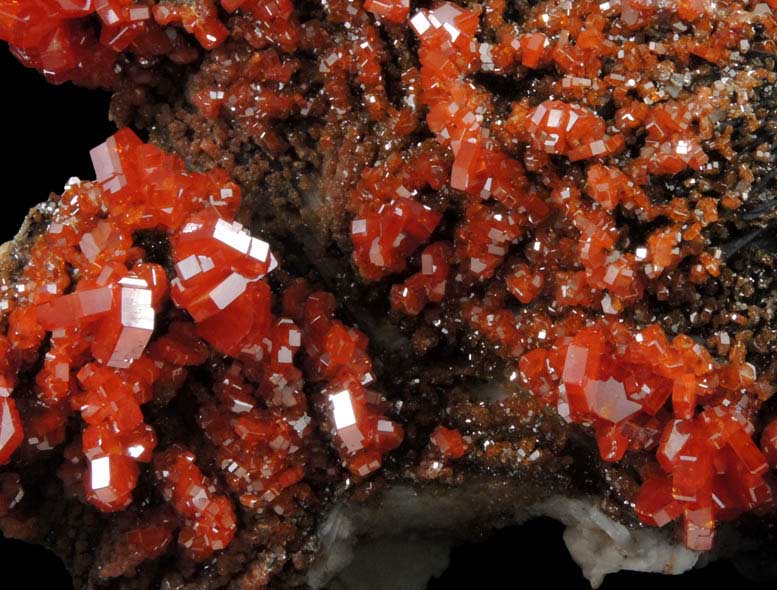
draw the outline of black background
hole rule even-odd
[[[19,65],[0,43],[0,115],[2,119],[0,151],[0,222],[2,226],[1,242],[11,238],[30,207],[46,198],[50,192],[60,192],[69,177],[93,178],[88,152],[115,130],[107,117],[109,96],[104,93],[77,88],[69,84],[57,87],[47,84],[41,75]],[[487,540],[453,548],[449,570],[429,583],[429,590],[476,589],[512,590],[540,588],[574,590],[590,588],[560,539],[564,527],[550,519],[538,519],[523,526],[504,529]],[[2,538],[0,533],[0,590],[65,590],[73,587],[61,562],[46,549]],[[624,572],[606,577],[602,590],[649,588],[662,590],[728,587],[733,589],[774,588],[749,582],[739,575],[731,562],[718,562],[706,568],[675,577]]]

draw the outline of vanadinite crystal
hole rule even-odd
[[[178,537],[178,542],[197,560],[205,559],[215,551],[224,549],[234,537],[236,526],[234,510],[227,497],[217,494],[213,485],[203,475],[195,463],[195,455],[181,448],[173,447],[158,453],[154,461],[155,474],[161,485],[163,495],[172,505],[177,513],[185,520]]]
[[[591,426],[604,461],[620,461],[628,451],[654,451],[664,474],[647,477],[636,507],[642,521],[659,526],[682,517],[688,547],[708,550],[713,538],[715,522],[772,502],[772,484],[765,457],[752,440],[757,408],[775,389],[746,362],[741,344],[732,348],[727,360],[714,360],[703,344],[684,334],[670,339],[656,323],[641,328],[623,317],[643,297],[647,283],[675,270],[686,257],[696,257],[690,280],[699,284],[719,274],[720,252],[704,252],[703,230],[719,219],[718,202],[700,198],[694,210],[681,198],[666,204],[655,204],[644,191],[650,174],[669,175],[702,168],[710,161],[702,146],[708,130],[707,116],[721,104],[705,88],[678,101],[616,102],[616,124],[610,126],[590,105],[603,104],[574,90],[616,86],[627,77],[614,73],[602,80],[602,58],[615,54],[615,46],[604,31],[606,20],[587,5],[571,16],[544,18],[544,30],[515,37],[508,23],[496,25],[496,45],[477,41],[479,10],[445,2],[413,14],[408,23],[420,40],[420,100],[429,107],[425,124],[453,158],[438,163],[449,175],[449,186],[462,192],[464,215],[459,217],[453,248],[442,240],[420,250],[420,267],[391,289],[391,309],[414,317],[445,297],[447,282],[469,283],[490,280],[499,270],[506,289],[523,305],[537,304],[535,315],[472,300],[463,305],[464,318],[508,357],[518,360],[521,383],[568,420]],[[439,225],[439,213],[409,206],[426,185],[438,186],[440,179],[414,164],[415,153],[411,149],[362,174],[353,197],[355,217],[351,225],[354,259],[363,278],[373,281],[402,272]],[[559,96],[531,106],[518,99],[506,121],[495,120],[490,94],[467,77],[475,71],[507,71],[515,60],[532,69],[555,66],[565,74]],[[616,216],[618,208],[643,221],[666,218],[669,223],[649,232],[641,243],[624,244]],[[441,426],[432,436],[432,443],[444,454],[459,457],[461,444]],[[583,176],[555,176],[548,155],[582,163]],[[648,133],[643,147],[631,161],[621,160],[626,141],[641,127]],[[530,184],[525,169],[549,176],[543,187]],[[774,438],[767,429],[761,442],[767,456],[774,455]],[[532,234],[521,255],[508,255],[527,232]],[[694,21],[698,12],[682,5],[679,18]],[[559,321],[558,313],[575,307],[586,312]],[[522,162],[512,155],[517,144],[525,145]],[[414,220],[427,226],[423,232],[413,228]],[[738,24],[731,35],[747,34]],[[408,202],[401,215],[396,205]],[[649,2],[648,19],[656,12]]]
[[[662,0],[521,3],[520,15],[501,0],[417,3],[401,0],[330,1],[319,11],[283,0],[0,0],[0,36],[19,60],[54,81],[113,88],[115,120],[147,128],[150,144],[125,127],[90,152],[97,180],[73,180],[32,217],[36,234],[13,256],[25,265],[0,279],[0,520],[25,510],[26,465],[56,457],[64,493],[118,519],[99,576],[125,576],[178,543],[184,560],[217,564],[196,571],[231,575],[219,552],[240,553],[241,587],[265,587],[289,560],[303,570],[310,543],[289,531],[316,519],[291,517],[335,495],[405,480],[434,479],[451,486],[475,473],[515,476],[529,462],[569,482],[567,430],[591,435],[589,465],[621,507],[631,507],[644,525],[670,528],[693,550],[711,549],[717,525],[748,512],[763,515],[777,506],[777,421],[771,408],[777,374],[772,253],[746,249],[771,235],[774,128],[772,121],[777,2]],[[261,567],[241,562],[259,543],[274,548]],[[484,383],[501,392],[471,400]],[[537,461],[556,452],[565,460]]]
[[[305,378],[328,381],[341,397],[329,396],[337,420],[331,432],[349,470],[363,478],[379,467],[382,455],[402,442],[402,427],[383,417],[379,393],[363,389],[373,381],[366,336],[334,319],[334,297],[321,292],[287,311],[292,317],[274,317],[270,287],[261,279],[278,266],[268,243],[255,237],[233,219],[240,202],[240,190],[219,169],[206,174],[188,173],[179,159],[141,141],[126,128],[92,151],[98,182],[72,181],[55,207],[48,230],[36,240],[20,280],[24,286],[8,303],[10,326],[8,337],[3,336],[2,395],[0,399],[0,463],[7,463],[23,442],[43,453],[65,442],[65,425],[75,410],[84,424],[79,442],[67,447],[67,460],[58,473],[69,491],[82,487],[84,499],[106,513],[130,507],[143,465],[152,461],[163,495],[178,516],[179,524],[165,512],[125,534],[132,552],[106,566],[103,576],[117,575],[164,550],[173,531],[180,525],[178,540],[192,559],[200,561],[229,545],[237,528],[233,503],[198,468],[193,454],[175,446],[155,454],[157,438],[154,428],[145,422],[143,407],[162,392],[181,388],[190,366],[204,365],[213,350],[235,359],[218,374],[212,401],[203,403],[196,419],[217,450],[217,465],[242,505],[257,511],[270,504],[282,514],[281,493],[304,479],[308,441],[315,428],[303,388]],[[133,231],[152,230],[169,239],[173,262],[171,279],[163,266],[146,260],[143,248],[133,244]],[[49,333],[41,368],[35,379],[37,399],[20,412],[12,395],[18,370],[30,366]],[[11,510],[23,495],[17,479],[3,478],[3,511]],[[157,316],[170,308],[170,301],[189,314],[159,326]],[[311,365],[303,371],[294,357],[305,346]],[[349,424],[342,423],[343,410],[355,418]],[[295,291],[308,293],[302,282]],[[359,435],[344,434],[350,428]]]

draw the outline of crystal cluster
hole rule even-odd
[[[219,315],[235,304],[232,308],[245,307],[249,296],[261,297],[260,289],[254,285],[277,265],[267,242],[252,237],[239,223],[227,221],[213,208],[207,208],[191,216],[173,238],[173,255],[177,277],[172,281],[171,296],[176,305],[187,310],[194,320],[201,324],[213,319],[213,323],[225,324],[219,320]],[[240,344],[231,341],[236,335],[226,334],[219,339],[221,350],[229,350]],[[250,330],[251,321],[246,323]]]
[[[736,198],[652,201],[645,188],[653,176],[705,170],[711,160],[703,147],[714,124],[713,113],[726,106],[728,98],[704,86],[680,96],[656,96],[651,81],[639,87],[633,76],[645,54],[637,43],[618,50],[617,35],[642,28],[670,13],[692,23],[710,11],[703,3],[624,3],[619,19],[610,19],[609,8],[584,5],[570,12],[548,6],[533,31],[518,35],[497,9],[484,15],[497,31],[495,43],[479,41],[481,9],[444,2],[410,15],[409,25],[419,40],[420,72],[414,73],[411,98],[428,107],[425,123],[441,149],[424,146],[427,161],[419,163],[417,145],[364,169],[351,196],[353,259],[363,278],[371,282],[404,272],[418,260],[421,267],[391,288],[391,309],[414,317],[444,298],[450,281],[466,285],[502,278],[505,291],[526,308],[516,308],[503,295],[464,299],[462,316],[507,358],[519,360],[521,382],[567,420],[592,426],[604,461],[619,461],[628,450],[656,453],[655,469],[646,471],[636,510],[645,523],[660,525],[682,517],[687,546],[699,550],[711,547],[715,523],[772,503],[772,482],[766,459],[771,439],[765,438],[763,453],[753,441],[755,413],[775,387],[756,376],[740,345],[732,348],[728,361],[714,360],[705,347],[684,334],[670,340],[657,324],[640,328],[627,318],[649,284],[689,263],[691,281],[700,284],[720,274],[721,251],[707,248],[705,229],[720,219],[720,208],[737,208]],[[489,91],[471,81],[475,72],[509,72],[518,65],[535,70],[555,68],[562,78],[554,87],[557,97],[533,105],[516,99],[507,118],[497,118]],[[690,35],[662,53],[684,51],[718,64],[746,37],[753,14],[737,11],[706,47]],[[416,204],[428,187],[438,191],[445,184],[462,196],[453,244],[432,240],[446,210]],[[637,243],[625,241],[617,216],[620,210],[644,223],[665,220]],[[551,157],[582,163],[583,176],[557,174]],[[595,112],[606,92],[615,97],[616,110],[611,124]],[[438,429],[431,442],[458,458],[461,446]],[[645,133],[641,148],[630,156],[623,149],[639,133]],[[366,9],[388,19],[384,5],[371,3]],[[547,175],[544,184],[531,183],[526,172]],[[603,58],[619,58],[604,76]],[[529,235],[520,255],[510,254]],[[642,101],[625,93],[636,86]],[[414,128],[395,130],[400,137]]]
[[[214,552],[225,548],[233,539],[237,526],[234,510],[228,497],[217,493],[215,487],[202,473],[195,463],[196,458],[191,452],[176,446],[157,453],[154,459],[154,472],[161,486],[161,490],[166,500],[170,502],[177,514],[185,521],[178,534],[178,541],[195,560],[200,561],[206,559]]]
[[[245,15],[249,20],[251,30],[248,34],[251,44],[258,49],[273,45],[285,52],[292,52],[299,46],[303,32],[302,32],[292,0],[220,0],[221,6],[230,13],[238,10]]]
[[[367,353],[368,340],[365,334],[334,319],[335,299],[330,293],[316,292],[306,295],[305,285],[297,285],[284,301],[289,313],[296,309],[296,317],[304,327],[303,345],[307,355],[309,379],[322,385],[319,401],[322,411],[328,418],[328,427],[343,463],[353,475],[364,477],[380,468],[383,455],[399,446],[403,437],[403,427],[383,416],[391,410],[388,401],[377,391],[369,387],[375,383],[371,360]]]
[[[334,319],[334,297],[322,292],[310,295],[305,282],[292,285],[284,296],[284,317],[274,316],[272,291],[263,278],[279,265],[267,242],[253,236],[234,219],[241,200],[240,190],[220,169],[204,174],[188,172],[180,159],[143,142],[125,128],[91,151],[97,182],[72,181],[53,209],[48,229],[35,241],[16,288],[5,292],[2,306],[8,318],[8,334],[1,337],[0,462],[7,463],[16,452],[48,451],[64,443],[71,414],[79,411],[83,427],[80,438],[66,446],[59,475],[69,493],[78,495],[105,513],[122,510],[131,505],[143,465],[152,461],[161,492],[178,517],[160,509],[125,534],[129,552],[121,546],[101,571],[103,576],[121,575],[141,562],[161,555],[179,525],[178,540],[190,558],[200,562],[231,543],[238,526],[230,496],[220,493],[216,482],[203,475],[191,452],[175,446],[156,453],[157,435],[145,421],[142,405],[175,395],[187,379],[188,368],[204,365],[215,351],[232,359],[216,372],[212,398],[201,405],[196,419],[215,449],[217,468],[242,505],[258,512],[271,503],[276,513],[284,513],[283,491],[303,480],[307,460],[305,448],[316,427],[303,388],[305,380],[328,383],[337,418],[331,430],[346,466],[358,476],[368,476],[402,440],[402,428],[382,415],[388,406],[378,393],[365,388],[374,381],[365,335]],[[171,246],[172,272],[147,259],[147,253],[133,241],[139,230],[154,231]],[[2,474],[2,511],[9,512],[24,495],[17,474]],[[42,351],[42,364],[35,378],[35,397],[17,400],[12,396],[19,374],[34,368]],[[157,319],[172,303],[186,314],[176,311],[160,331]],[[304,347],[309,365],[303,367],[295,358]],[[356,421],[343,425],[342,416],[347,409]]]
[[[548,100],[537,106],[529,115],[528,131],[536,148],[550,154],[564,155],[571,161],[585,160],[595,157],[606,157],[618,152],[623,146],[623,138],[618,135],[610,137],[605,134],[605,122],[589,110],[574,104],[570,104],[560,101]]]
[[[427,240],[440,220],[440,215],[410,197],[398,197],[388,202],[381,204],[375,209],[364,207],[352,222],[351,232],[354,248],[354,259],[363,276],[374,279],[403,270],[409,255],[421,244]]]
[[[199,53],[186,37],[169,25],[180,27],[193,36],[204,49],[210,50],[222,44],[230,34],[221,19],[216,0],[195,0],[191,2],[178,2],[174,0],[153,0],[149,2],[133,0],[1,0],[0,5],[0,39],[8,42],[14,54],[25,66],[39,70],[54,84],[71,80],[83,86],[112,88],[117,85],[122,52],[126,52],[145,60],[165,56],[175,63],[192,63]],[[299,33],[290,0],[266,2],[258,0],[220,0],[223,9],[232,13],[238,9],[256,23],[255,35],[292,49],[297,46]]]
[[[133,574],[138,566],[146,561],[160,557],[168,549],[172,542],[176,519],[174,514],[166,509],[162,510],[152,510],[136,519],[117,536],[114,546],[108,553],[108,558],[101,566],[99,576],[104,579]]]
[[[377,389],[366,334],[336,319],[336,297],[280,271],[270,245],[238,222],[242,193],[232,177],[265,188],[264,175],[292,176],[303,201],[320,199],[325,229],[350,237],[352,271],[385,290],[384,309],[401,330],[414,326],[413,351],[431,350],[446,337],[450,349],[489,342],[532,403],[591,431],[603,463],[621,462],[638,472],[639,492],[628,499],[643,523],[661,527],[677,520],[688,548],[709,550],[718,522],[774,506],[777,420],[765,425],[759,412],[776,388],[748,359],[746,337],[697,318],[694,336],[657,324],[680,276],[700,293],[724,272],[724,253],[710,243],[747,199],[755,173],[737,164],[726,116],[752,131],[759,129],[748,94],[774,75],[741,65],[755,38],[774,36],[773,4],[687,0],[529,3],[518,19],[507,16],[506,2],[437,2],[412,10],[409,0],[328,1],[322,15],[297,10],[291,0],[0,0],[0,34],[23,64],[39,69],[52,81],[136,90],[137,97],[165,92],[152,81],[174,64],[187,65],[181,109],[163,108],[175,149],[227,167],[199,174],[124,128],[91,153],[97,182],[73,181],[45,212],[49,226],[32,245],[15,284],[1,286],[6,333],[0,336],[0,465],[60,447],[65,458],[58,471],[66,490],[105,512],[125,510],[141,492],[138,483],[152,462],[161,502],[126,525],[100,575],[120,576],[167,551],[176,535],[188,558],[203,561],[233,542],[241,515],[291,515],[308,480],[322,473],[321,443],[329,440],[344,471],[329,463],[325,470],[357,482],[377,471],[405,436],[397,416],[406,400],[390,401]],[[487,445],[466,431],[433,422],[406,425],[431,472],[465,463]],[[203,443],[160,450],[145,404],[165,405],[178,395],[192,397]],[[23,472],[0,473],[0,517],[24,503]],[[149,235],[156,236],[165,255],[144,250]],[[197,141],[175,135],[190,124]],[[317,174],[314,192],[302,169]],[[771,40],[757,51],[774,54]],[[274,296],[267,277],[283,289]]]
[[[292,320],[285,317],[277,318],[272,314],[270,289],[265,282],[248,283],[233,304],[198,324],[198,333],[216,349],[235,358],[224,370],[214,385],[215,398],[200,408],[197,419],[209,440],[218,448],[217,461],[227,484],[244,506],[258,510],[273,502],[276,511],[282,511],[282,504],[278,499],[282,492],[302,479],[306,462],[304,447],[313,430],[313,421],[308,411],[306,395],[303,391],[304,376],[293,362],[302,342],[302,332]]]
[[[379,17],[383,18],[387,21],[394,23],[403,23],[409,14],[410,8],[410,4],[409,0],[365,0],[364,5],[364,9]]]
[[[425,247],[421,254],[421,271],[414,274],[402,283],[393,286],[390,294],[392,308],[409,315],[416,315],[421,312],[428,302],[441,302],[445,295],[447,279],[450,269],[450,259],[452,255],[452,246],[446,242],[437,242]]]
[[[168,54],[174,59],[190,60],[190,49],[186,41],[173,32],[167,33],[157,24],[154,13],[149,5],[128,0],[4,0],[0,5],[0,38],[8,42],[17,58],[26,66],[40,70],[53,84],[72,80],[84,86],[113,87],[117,80],[115,67],[120,52],[127,50],[144,57]],[[94,14],[100,24],[99,29],[94,28],[91,18]]]
[[[748,510],[773,504],[776,481],[768,474],[767,459],[752,439],[754,418],[763,398],[774,392],[771,384],[757,380],[755,367],[745,361],[742,347],[732,347],[729,363],[715,363],[706,348],[687,336],[677,335],[670,342],[660,327],[654,324],[637,331],[619,323],[604,321],[555,338],[549,348],[539,348],[523,355],[519,362],[521,382],[567,420],[587,424],[594,429],[602,458],[607,461],[619,461],[628,449],[655,451],[659,465],[644,472],[645,480],[636,503],[637,513],[643,521],[660,527],[682,516],[687,547],[699,550],[710,549],[716,521],[731,519]]]
[[[468,444],[458,430],[450,429],[443,426],[437,426],[430,436],[430,442],[439,452],[443,457],[453,459],[458,459],[464,456],[468,449]]]
[[[230,60],[232,67],[220,70],[218,84],[194,82],[196,90],[192,93],[191,102],[203,116],[210,120],[216,120],[221,115],[226,116],[271,153],[281,153],[289,146],[283,136],[275,131],[272,123],[285,120],[299,113],[310,105],[290,83],[292,78],[299,73],[300,63],[298,59],[283,54],[274,47],[264,49],[241,51],[238,59]],[[257,47],[264,47],[263,41]]]
[[[161,266],[144,260],[145,252],[133,244],[132,233],[140,229],[156,228],[172,232],[190,211],[202,208],[228,215],[240,201],[239,189],[217,171],[210,175],[186,173],[180,160],[142,142],[125,128],[91,153],[99,181],[94,183],[73,181],[58,202],[46,232],[35,241],[16,290],[7,293],[2,305],[8,314],[9,334],[3,337],[6,387],[3,402],[4,417],[0,431],[0,457],[4,463],[24,441],[27,451],[47,451],[65,442],[65,426],[72,412],[79,412],[84,425],[80,440],[60,473],[71,488],[82,482],[85,499],[104,511],[122,510],[130,504],[139,476],[138,463],[149,463],[157,442],[153,428],[145,423],[141,406],[154,398],[154,389],[180,385],[182,376],[175,368],[192,363],[185,354],[171,355],[163,343],[181,332],[175,327],[149,347],[159,313],[166,307],[169,292],[167,272]],[[18,371],[28,370],[36,361],[42,344],[45,351],[40,369],[35,378],[35,398],[22,400],[21,417],[11,393]],[[208,355],[200,355],[196,362],[204,362]]]

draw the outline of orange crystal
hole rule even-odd
[[[393,23],[401,23],[408,17],[410,6],[409,0],[365,0],[364,5],[364,9]]]
[[[233,507],[226,496],[218,494],[210,481],[204,477],[195,463],[195,457],[191,452],[179,447],[172,447],[157,454],[154,463],[156,477],[162,486],[163,494],[180,516],[185,519],[185,523],[178,536],[178,541],[195,561],[201,561],[209,557],[212,553],[228,546],[234,536],[236,529],[236,521]]]

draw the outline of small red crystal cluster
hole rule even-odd
[[[465,455],[469,446],[467,442],[458,430],[447,428],[443,426],[437,426],[430,436],[430,443],[444,458],[451,459],[459,459]]]
[[[300,60],[282,55],[274,46],[256,51],[244,50],[236,60],[230,60],[231,68],[219,70],[219,81],[217,85],[196,84],[190,100],[200,113],[209,120],[218,119],[222,114],[244,130],[269,153],[282,153],[287,146],[286,139],[273,128],[273,122],[286,119],[299,113],[308,104],[290,82],[300,68]],[[255,41],[260,48],[267,42]]]
[[[204,560],[214,552],[225,548],[233,539],[237,526],[234,510],[228,497],[217,493],[215,486],[203,475],[195,463],[195,455],[179,447],[172,447],[156,454],[154,461],[154,471],[164,497],[173,507],[178,515],[184,519],[184,523],[179,532],[178,541],[196,561]],[[157,547],[151,547],[150,553],[158,553]]]
[[[108,552],[108,556],[101,567],[99,575],[103,578],[113,578],[132,573],[136,567],[145,561],[159,557],[166,551],[171,544],[176,526],[176,517],[168,507],[160,509],[149,510],[136,519],[129,527],[116,537],[115,546],[119,548]]]
[[[196,0],[192,2],[179,2],[172,0],[153,0],[149,2],[136,0],[1,0],[0,5],[0,39],[8,42],[13,53],[25,66],[39,70],[54,84],[71,80],[83,86],[111,88],[118,82],[117,64],[123,51],[145,59],[166,56],[175,63],[192,63],[199,53],[186,37],[167,25],[176,25],[193,35],[202,47],[209,50],[221,45],[229,35],[229,31],[220,18],[216,0]],[[300,33],[294,17],[291,0],[221,0],[221,6],[228,12],[239,10],[255,23],[254,37],[295,48]]]
[[[757,380],[755,368],[744,360],[744,348],[732,346],[727,363],[716,363],[706,348],[681,334],[669,341],[660,326],[653,324],[641,330],[632,330],[622,323],[605,320],[579,328],[556,328],[551,347],[532,350],[521,357],[519,377],[524,385],[567,420],[593,426],[603,460],[619,461],[628,450],[654,450],[659,464],[644,469],[645,480],[635,506],[641,521],[660,527],[682,515],[687,547],[699,550],[710,549],[716,521],[729,520],[747,510],[774,505],[777,482],[769,475],[767,459],[752,439],[753,421],[762,402],[774,392],[773,385]]]
[[[403,23],[406,19],[410,10],[410,0],[365,0],[364,5],[365,10],[391,23]]]
[[[413,274],[401,284],[395,284],[391,290],[391,305],[393,309],[409,315],[418,315],[429,302],[441,302],[445,295],[447,279],[450,272],[450,260],[452,256],[452,246],[447,242],[441,241],[429,245],[421,252],[421,268],[420,272]]]
[[[293,300],[301,296],[303,287],[297,286],[285,302],[302,314],[296,316],[304,325],[305,335],[303,343],[308,359],[308,375],[312,381],[323,384],[320,400],[322,411],[329,419],[329,430],[343,462],[354,475],[365,477],[381,467],[383,455],[397,447],[403,441],[403,427],[383,416],[391,410],[386,400],[379,392],[369,388],[375,381],[371,361],[367,353],[368,340],[365,334],[334,319],[335,297],[328,293],[316,292],[309,295],[303,304]]]
[[[163,493],[183,523],[177,538],[192,559],[202,560],[230,544],[238,525],[230,498],[200,471],[191,452],[178,446],[155,454],[156,431],[144,421],[142,406],[160,396],[174,395],[187,378],[187,367],[205,364],[213,349],[233,359],[216,378],[213,400],[199,407],[198,422],[217,450],[217,465],[243,505],[256,511],[273,502],[276,512],[284,511],[278,496],[305,477],[305,446],[315,429],[303,387],[305,380],[327,383],[322,406],[334,416],[330,431],[346,468],[363,478],[381,465],[382,455],[402,442],[402,428],[382,415],[387,406],[377,392],[365,389],[373,380],[366,336],[334,319],[335,299],[327,293],[310,294],[305,282],[292,285],[283,297],[286,317],[274,318],[272,294],[263,277],[278,266],[268,243],[253,236],[234,220],[241,199],[240,190],[220,169],[204,174],[187,172],[181,160],[141,141],[126,128],[91,152],[98,182],[72,181],[53,209],[47,231],[35,240],[17,283],[6,287],[2,307],[8,318],[8,333],[0,338],[2,349],[0,412],[0,463],[7,463],[16,450],[26,455],[63,445],[72,412],[79,412],[84,425],[80,438],[68,446],[59,473],[67,489],[106,513],[124,509],[131,504],[142,464],[152,462]],[[164,550],[174,529],[169,513],[159,512],[158,517],[126,533],[134,539],[132,562],[154,557]],[[164,267],[145,260],[146,252],[132,241],[138,230],[154,230],[169,238],[175,272],[170,284]],[[0,511],[7,513],[24,495],[17,474],[2,474]],[[19,374],[35,368],[41,350],[45,351],[32,397],[12,398]],[[157,317],[171,302],[190,317],[175,313],[163,333],[158,333]],[[295,365],[295,354],[304,347],[308,362],[304,372]]]
[[[22,452],[45,451],[64,443],[66,426],[72,412],[78,411],[85,425],[79,440],[68,447],[60,474],[68,490],[83,490],[84,498],[102,511],[122,510],[129,505],[140,474],[138,464],[150,462],[156,445],[154,428],[145,423],[141,406],[154,398],[155,389],[178,388],[185,377],[185,365],[204,363],[208,356],[207,347],[198,340],[193,325],[172,323],[169,332],[148,346],[168,297],[168,277],[162,266],[144,261],[145,252],[133,243],[133,232],[154,227],[174,234],[184,231],[181,227],[189,213],[204,208],[216,215],[232,216],[240,200],[240,190],[219,171],[208,175],[185,172],[181,161],[145,144],[125,128],[91,153],[99,182],[72,182],[54,209],[47,231],[36,240],[17,284],[5,294],[2,305],[8,315],[8,335],[3,337],[6,393],[2,403],[9,418],[0,424],[0,457],[4,464],[24,441]],[[20,399],[21,416],[10,394],[18,374],[35,366],[42,345],[46,351],[35,379],[35,396]],[[225,497],[212,510],[220,513]]]

